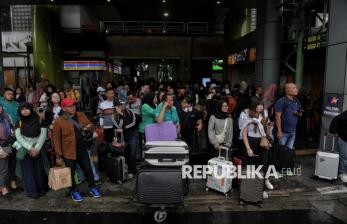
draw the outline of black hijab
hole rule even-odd
[[[34,110],[32,105],[26,102],[23,103],[18,106],[18,113],[20,116],[20,120],[18,126],[19,128],[20,126],[21,134],[24,136],[33,138],[39,136],[41,132],[41,128],[40,119],[36,112]],[[21,110],[24,108],[25,108],[29,109],[31,113],[30,114],[29,116],[24,116],[21,114]]]
[[[214,115],[217,119],[227,119],[229,117],[231,116],[226,112],[224,112],[223,113],[222,108],[223,103],[228,103],[224,100],[219,100],[216,105],[216,109]]]

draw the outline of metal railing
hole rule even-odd
[[[100,21],[100,31],[109,34],[197,34],[220,35],[224,35],[224,24],[220,23],[206,22],[190,22],[186,23],[182,22],[170,22],[162,21],[158,22],[148,21]]]

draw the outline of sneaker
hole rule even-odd
[[[269,197],[267,192],[265,191],[263,191],[263,199],[267,199]]]
[[[73,191],[72,193],[71,191],[71,198],[76,202],[82,202],[83,200],[83,198],[81,194],[79,194],[81,193],[77,191]]]
[[[339,178],[342,182],[347,183],[347,174],[341,174],[340,173]]]
[[[270,179],[266,179],[265,181],[265,185],[268,190],[273,190],[274,188],[274,187],[270,181],[268,180]]]
[[[281,179],[285,176],[281,175],[283,174],[277,171],[277,179]]]
[[[89,192],[90,192],[91,195],[95,198],[100,198],[101,197],[101,193],[99,192],[98,188],[94,187],[91,187]]]
[[[287,171],[286,175],[289,177],[291,177],[295,175],[290,169],[289,171]]]
[[[135,178],[134,177],[134,175],[132,174],[128,174],[128,178],[131,179]]]

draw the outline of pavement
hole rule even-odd
[[[347,193],[328,192],[323,194],[316,189],[320,188],[331,187],[341,190],[347,185],[337,181],[332,182],[313,178],[315,157],[311,156],[296,156],[296,167],[301,167],[301,176],[286,177],[272,181],[276,189],[269,191],[269,198],[265,200],[262,208],[256,206],[246,205],[240,205],[239,200],[239,193],[237,189],[233,190],[227,198],[222,194],[211,190],[207,192],[205,188],[206,181],[202,180],[192,180],[190,184],[190,190],[189,194],[185,199],[184,205],[178,206],[175,211],[178,215],[191,214],[198,214],[226,212],[255,212],[262,213],[271,212],[271,214],[279,214],[284,211],[292,212],[304,210],[319,212],[329,217],[334,219],[334,223],[347,223]],[[100,187],[103,197],[99,199],[93,198],[88,194],[88,188],[84,182],[80,187],[85,196],[85,200],[81,203],[73,202],[70,197],[68,189],[64,189],[57,191],[49,191],[45,196],[35,200],[26,197],[24,192],[14,192],[7,196],[0,199],[0,213],[4,211],[29,212],[40,212],[47,213],[51,212],[66,213],[104,213],[133,214],[147,214],[153,211],[137,201],[135,195],[135,188],[136,180],[135,178],[121,185],[116,184],[105,181]],[[310,219],[314,219],[315,215],[310,214]]]

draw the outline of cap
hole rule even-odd
[[[66,98],[62,100],[61,103],[61,107],[69,107],[75,104],[76,102],[76,101],[70,98]]]
[[[107,91],[102,87],[98,87],[97,90],[98,93]]]
[[[115,100],[114,102],[114,106],[117,107],[118,106],[122,106],[126,104],[126,102],[119,100]]]

